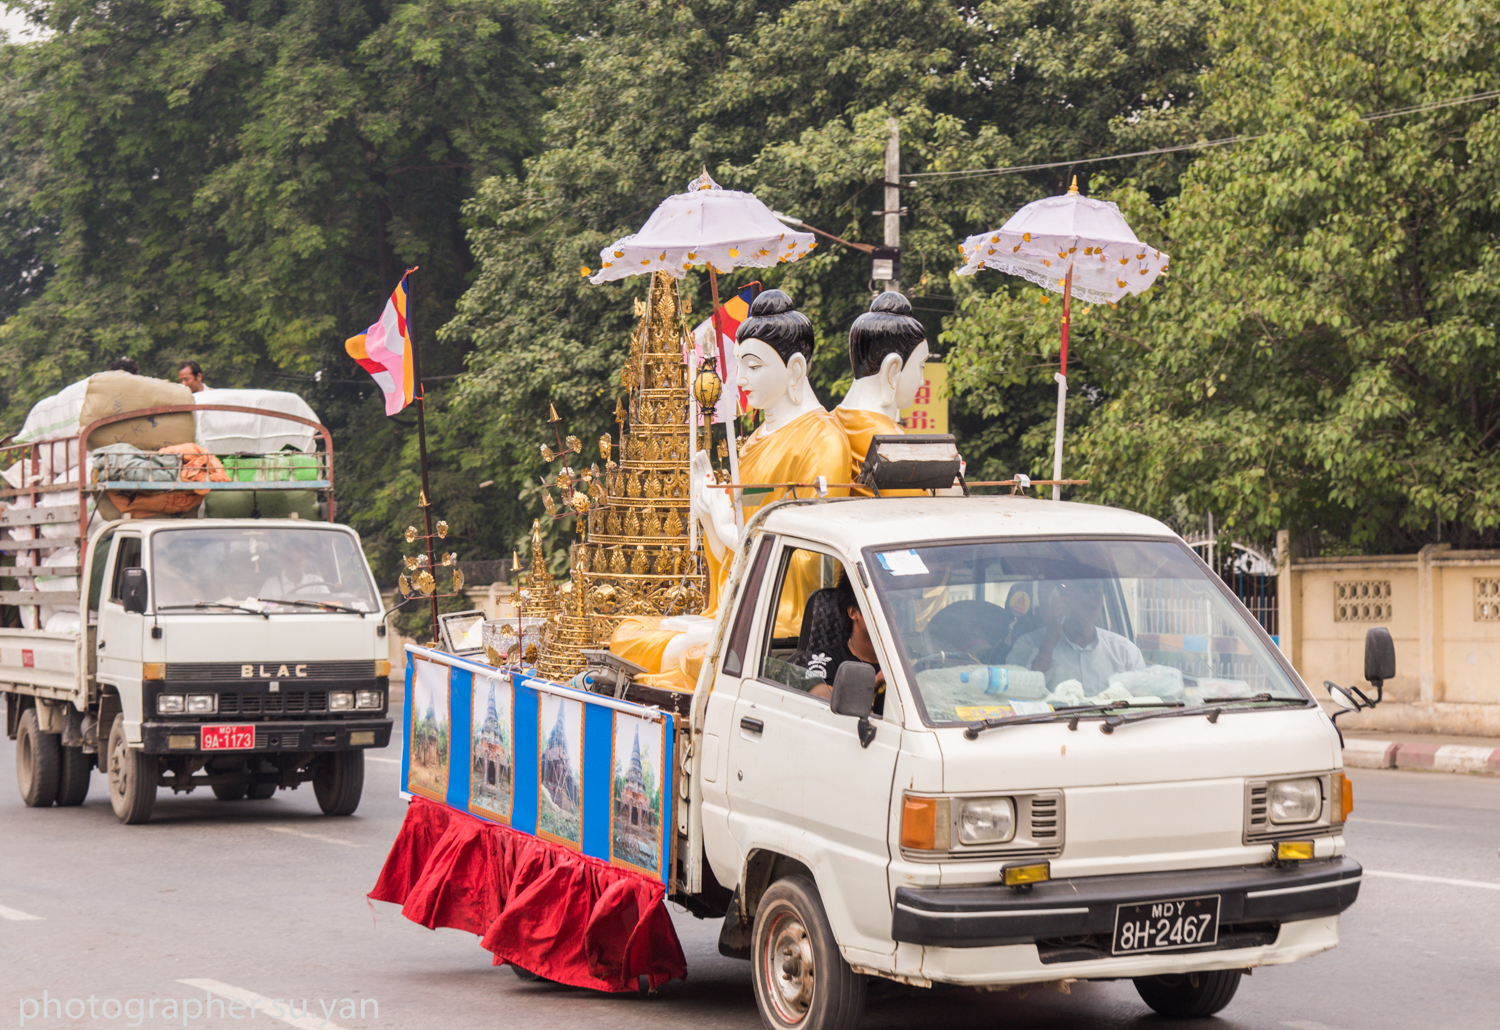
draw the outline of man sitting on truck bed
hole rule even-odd
[[[1099,626],[1104,606],[1103,586],[1098,580],[1058,581],[1050,586],[1050,595],[1044,604],[1044,627],[1020,637],[1009,653],[1008,663],[1045,673],[1047,687],[1052,690],[1068,680],[1079,680],[1086,695],[1093,695],[1107,689],[1111,675],[1146,667],[1140,649],[1128,638]]]

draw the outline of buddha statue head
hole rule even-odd
[[[923,367],[930,354],[924,327],[913,315],[910,301],[900,292],[888,291],[876,296],[869,309],[855,320],[849,332],[848,350],[854,382],[841,407],[878,412],[896,420],[901,409],[911,405],[923,381]]]
[[[782,291],[773,289],[761,292],[752,303],[749,315],[737,328],[735,353],[738,365],[737,385],[746,392],[749,406],[762,410],[768,428],[775,428],[807,412],[821,407],[807,379],[808,366],[815,342],[813,327],[807,317],[794,309],[791,298]]]

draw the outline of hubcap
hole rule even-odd
[[[32,748],[32,740],[30,734],[23,734],[19,736],[17,756],[19,776],[23,789],[29,791],[32,784],[34,759]]]
[[[816,969],[811,942],[803,923],[793,913],[782,913],[776,917],[768,928],[764,955],[765,979],[772,1004],[783,1021],[790,1024],[798,1023],[805,1017],[813,999]]]
[[[128,777],[125,769],[127,752],[123,734],[113,740],[111,744],[108,768],[108,777],[111,793],[118,797],[124,797],[128,786]]]

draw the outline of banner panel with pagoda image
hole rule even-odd
[[[513,811],[514,771],[514,688],[509,676],[475,675],[473,679],[471,716],[469,809],[476,814],[501,822],[509,822]]]
[[[450,702],[450,666],[427,660],[416,659],[414,665],[412,679],[412,715],[408,745],[410,749],[407,791],[441,802],[446,802],[448,788],[451,735]]]
[[[538,836],[581,850],[583,722],[583,705],[581,701],[546,692],[538,692],[539,738],[537,825]]]
[[[665,724],[659,720],[643,718],[617,710],[614,714],[611,808],[610,860],[658,878],[663,878],[665,754]]]

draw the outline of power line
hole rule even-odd
[[[1271,133],[1249,134],[1160,148],[1089,158],[997,168],[974,169],[939,172],[907,173],[906,179],[946,180],[975,178],[1035,171],[1197,150],[1252,141],[1266,137]],[[1370,122],[1409,114],[1420,113],[1482,101],[1500,99],[1500,90],[1490,90],[1463,97],[1408,106],[1360,116],[1360,122]]]

